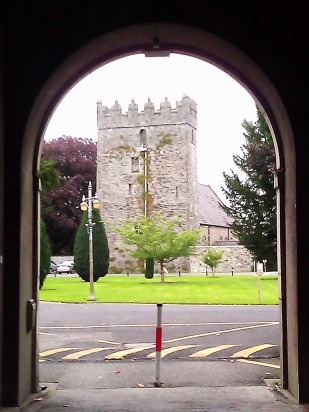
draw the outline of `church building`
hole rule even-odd
[[[120,226],[126,220],[141,214],[149,216],[160,210],[168,219],[175,216],[181,217],[183,229],[202,228],[204,233],[201,247],[225,246],[227,241],[229,246],[235,246],[239,244],[232,235],[229,228],[231,220],[220,207],[220,200],[209,186],[198,184],[196,139],[197,127],[197,103],[188,96],[183,96],[182,100],[176,102],[176,107],[172,108],[167,98],[161,103],[159,109],[155,110],[153,102],[149,98],[142,111],[138,111],[138,105],[132,100],[125,114],[117,100],[112,107],[103,106],[101,100],[97,104],[98,142],[97,147],[97,191],[101,204],[101,214],[109,241],[111,261],[110,267],[111,271],[124,273],[126,269],[138,272],[138,262],[121,250],[119,236],[113,229],[113,226]],[[193,270],[190,258],[180,258],[170,263],[172,271],[180,266],[184,272]],[[246,269],[251,269],[251,259],[246,252]]]

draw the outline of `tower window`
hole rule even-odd
[[[195,143],[195,137],[194,130],[192,130],[191,133],[191,143],[195,145],[196,141]]]
[[[137,157],[133,157],[131,158],[132,166],[132,173],[139,172],[139,158]]]
[[[140,132],[140,146],[147,147],[146,140],[146,130],[144,129],[143,128]]]
[[[128,189],[128,194],[131,195],[132,195],[133,191],[133,185],[131,184],[129,184]]]
[[[177,200],[179,195],[178,191],[178,187],[176,185],[176,198]]]

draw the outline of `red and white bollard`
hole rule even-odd
[[[154,386],[159,387],[163,386],[162,385],[160,378],[161,355],[162,345],[162,304],[157,304],[157,317],[156,338],[156,379],[154,383]]]

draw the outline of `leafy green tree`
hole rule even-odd
[[[55,167],[59,174],[59,186],[55,188],[50,192],[44,203],[44,212],[43,216],[51,242],[52,250],[53,254],[66,254],[71,255],[73,252],[75,236],[81,220],[82,214],[80,207],[83,194],[87,192],[88,181],[96,182],[96,164],[97,152],[96,143],[89,139],[77,138],[69,136],[63,136],[56,139],[45,141],[43,145],[41,159],[56,162]]]
[[[93,227],[93,280],[96,282],[100,277],[104,277],[108,273],[109,265],[109,250],[108,241],[103,223],[98,209],[93,209],[93,223],[96,223]],[[77,273],[84,281],[89,282],[90,278],[89,269],[89,236],[86,225],[88,221],[88,211],[84,211],[80,225],[76,234],[74,246],[74,267]]]
[[[174,260],[179,257],[186,256],[190,256],[194,251],[196,245],[201,236],[201,229],[187,230],[181,229],[180,220],[176,217],[169,220],[164,217],[159,211],[152,217],[140,215],[135,219],[127,220],[121,227],[114,227],[114,230],[121,236],[123,243],[129,246],[126,249],[131,256],[144,260],[152,258],[160,264],[161,282],[164,283],[164,264]]]
[[[50,267],[51,249],[50,241],[47,233],[45,224],[42,216],[44,212],[44,202],[52,190],[59,185],[59,172],[55,168],[55,161],[49,160],[51,161],[41,161],[40,165],[40,169],[38,172],[38,176],[41,181],[41,189],[40,196],[41,208],[40,231],[40,265],[39,286],[40,290],[44,283],[46,277],[50,271]]]
[[[241,176],[232,171],[230,175],[223,173],[226,188],[221,188],[229,203],[221,206],[226,213],[232,217],[231,229],[238,238],[241,244],[245,246],[257,261],[267,260],[269,270],[277,270],[277,228],[276,205],[276,195],[274,187],[275,153],[274,145],[271,133],[263,115],[257,108],[257,119],[255,123],[244,121],[242,125],[245,130],[245,144],[241,147],[242,155],[233,155],[233,161],[241,172]]]
[[[212,276],[214,276],[217,265],[221,262],[223,254],[223,251],[215,250],[211,249],[205,253],[202,257],[202,261],[211,268],[212,274]]]
[[[49,273],[50,271],[50,267],[51,249],[49,240],[44,221],[41,218],[40,223],[40,268],[39,285],[39,289],[41,289],[44,283],[46,277]]]
[[[55,160],[41,160],[40,165],[40,169],[38,172],[38,176],[41,181],[41,191],[40,195],[42,204],[43,206],[48,196],[55,188],[59,187],[60,183],[60,174],[56,167],[57,161]]]

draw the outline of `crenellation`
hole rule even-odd
[[[164,101],[160,103],[160,108],[156,111],[153,103],[149,97],[148,101],[144,104],[144,110],[139,112],[138,109],[138,105],[132,100],[128,107],[128,111],[123,114],[121,106],[116,99],[114,106],[113,104],[110,109],[106,106],[103,106],[101,101],[97,101],[97,124],[99,130],[114,127],[134,127],[138,126],[142,127],[151,126],[156,126],[164,124],[188,124],[195,128],[197,125],[197,105],[192,99],[187,96],[184,96],[181,101],[176,101],[176,107],[172,108],[167,96]]]

